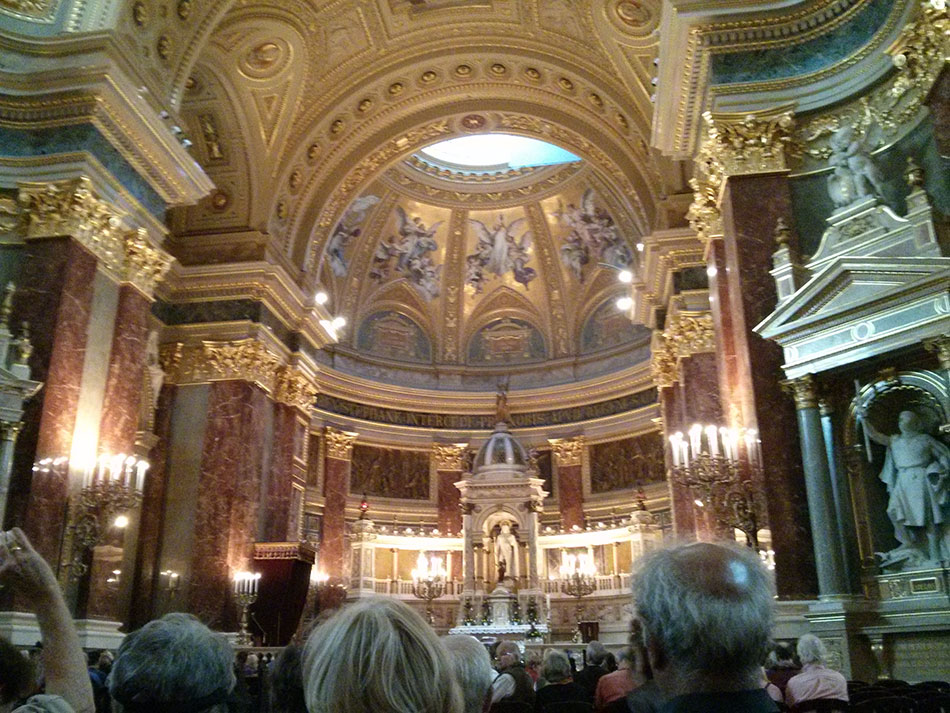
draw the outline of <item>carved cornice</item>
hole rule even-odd
[[[257,384],[270,393],[274,393],[278,380],[278,370],[282,361],[255,338],[231,342],[205,341],[193,344],[175,343],[161,345],[160,360],[168,382],[176,384],[198,383],[227,380],[240,380]]]
[[[313,546],[305,542],[258,542],[253,544],[253,560],[297,560],[314,564],[316,551]]]
[[[464,467],[464,457],[467,450],[467,445],[447,444],[433,444],[433,456],[435,460],[437,470],[462,471]]]
[[[63,236],[72,236],[95,256],[104,270],[118,281],[130,283],[149,297],[153,296],[156,283],[166,274],[173,260],[166,252],[152,245],[144,228],[128,231],[123,226],[124,212],[96,195],[89,178],[82,177],[65,181],[45,183],[25,183],[20,186],[18,201],[26,217],[26,239],[38,239]]]
[[[351,458],[353,446],[359,433],[343,431],[330,427],[325,428],[326,452],[326,457],[349,461]]]
[[[658,387],[662,388],[673,386],[679,378],[678,360],[672,345],[661,332],[657,332],[651,349],[651,368],[653,377]]]
[[[797,410],[816,409],[819,407],[819,400],[818,396],[817,383],[812,374],[806,374],[798,378],[787,380],[782,382],[782,389],[792,396]]]
[[[573,438],[553,439],[547,440],[550,444],[558,466],[580,466],[582,462],[583,453],[585,445],[585,439],[582,435]]]
[[[277,402],[284,403],[297,408],[309,414],[315,406],[315,401],[319,391],[317,387],[309,377],[293,366],[286,366],[278,368],[274,392],[274,397]]]

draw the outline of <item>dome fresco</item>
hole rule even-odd
[[[396,369],[450,366],[465,369],[519,370],[547,361],[604,359],[602,368],[586,366],[585,374],[603,373],[626,367],[649,356],[649,331],[616,308],[616,299],[626,291],[617,278],[621,269],[637,270],[639,237],[622,205],[600,182],[595,172],[581,161],[476,177],[454,169],[419,175],[421,163],[416,155],[389,170],[353,200],[333,227],[318,265],[319,285],[328,293],[331,312],[344,314],[350,326],[332,351],[348,356],[336,363],[358,368],[359,359],[368,358],[375,364],[372,373],[386,381],[385,364],[394,364]],[[628,350],[631,360],[614,358]]]

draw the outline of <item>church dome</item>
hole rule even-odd
[[[501,467],[522,469],[527,466],[528,458],[524,448],[521,444],[508,430],[507,424],[499,423],[489,438],[482,446],[478,452],[473,463],[473,472],[476,474],[486,469],[497,469]]]

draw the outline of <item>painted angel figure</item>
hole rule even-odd
[[[612,218],[606,211],[596,206],[594,190],[589,188],[583,194],[579,208],[569,203],[566,208],[561,205],[553,214],[562,224],[571,229],[560,249],[561,261],[580,282],[585,282],[584,267],[592,261],[605,262],[616,267],[628,267],[633,259],[631,250],[617,230]]]
[[[358,198],[349,206],[335,227],[327,243],[326,254],[331,270],[336,276],[341,277],[347,273],[348,265],[345,255],[346,248],[361,232],[360,226],[365,219],[367,211],[381,199],[375,195],[366,195]]]
[[[525,231],[518,240],[514,233],[526,222],[526,218],[519,218],[506,225],[503,215],[499,214],[498,218],[490,228],[477,219],[469,219],[476,232],[478,240],[475,253],[467,258],[468,272],[468,283],[476,287],[479,292],[486,272],[502,277],[509,271],[513,271],[515,280],[527,287],[528,283],[536,277],[537,272],[526,264],[530,258],[529,251],[532,244],[532,236],[530,231]]]
[[[860,413],[868,437],[887,447],[885,463],[879,477],[887,487],[889,495],[887,513],[894,527],[895,538],[902,544],[897,549],[882,555],[882,566],[910,565],[950,560],[950,447],[926,433],[918,413],[908,410],[902,411],[898,418],[899,433],[892,435],[882,434],[871,424],[862,409]]]

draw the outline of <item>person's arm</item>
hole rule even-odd
[[[86,657],[81,647],[73,621],[54,574],[43,558],[37,553],[21,530],[16,528],[8,532],[0,532],[0,581],[9,584],[20,593],[36,615],[43,643],[43,655],[47,694],[60,696],[78,713],[92,713],[95,709],[92,687],[86,664]]]
[[[856,410],[856,414],[860,419],[860,423],[865,432],[870,439],[884,446],[890,446],[891,441],[891,437],[878,431],[870,422],[867,417],[867,409],[862,407]]]
[[[502,699],[512,696],[515,691],[515,682],[513,676],[507,673],[503,673],[496,678],[492,685],[491,703],[493,704]]]

